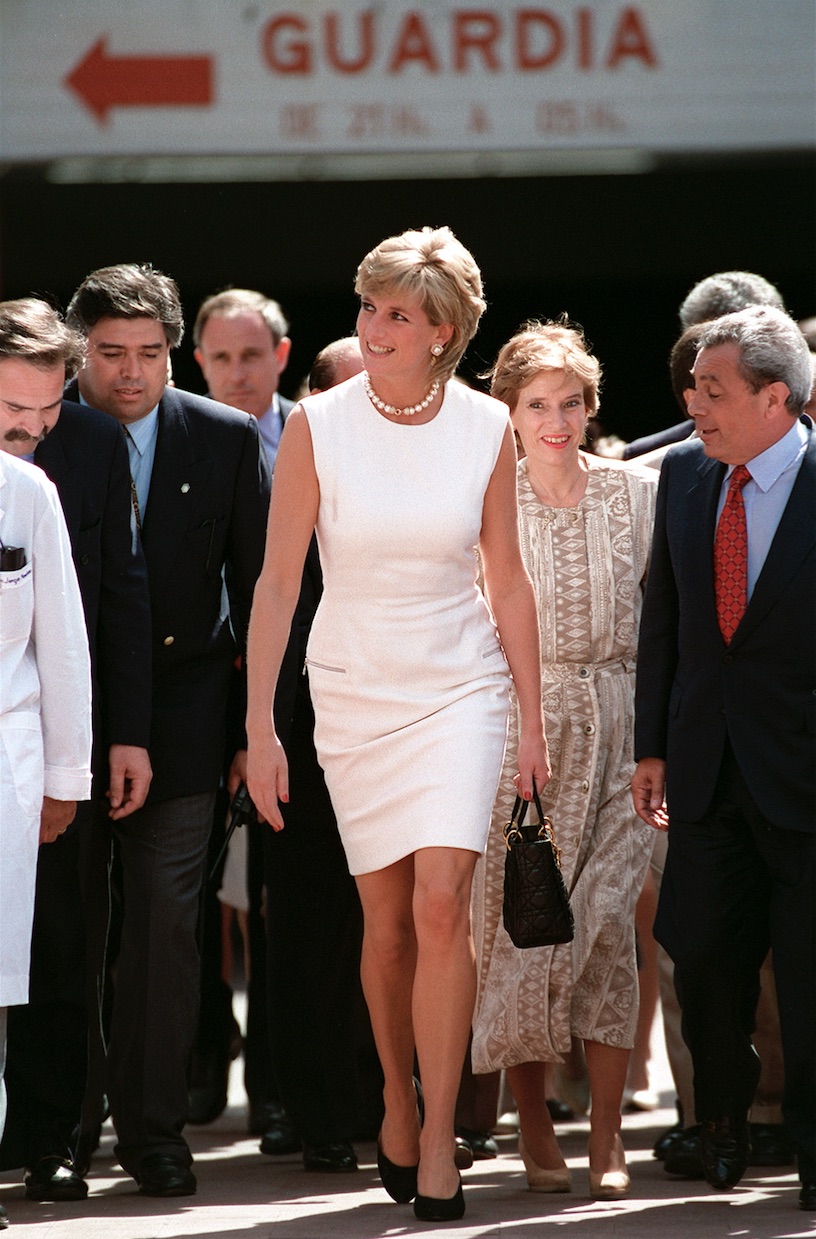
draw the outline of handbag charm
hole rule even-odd
[[[506,844],[503,911],[504,926],[514,945],[520,948],[538,947],[570,942],[574,936],[574,923],[567,892],[560,869],[560,852],[555,842],[551,820],[543,815],[538,794],[534,791],[533,798],[539,821],[525,824],[528,803],[517,796],[511,817],[503,831]]]

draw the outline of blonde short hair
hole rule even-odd
[[[360,296],[397,292],[415,296],[432,325],[450,324],[453,328],[452,337],[439,358],[429,358],[430,378],[445,381],[453,375],[486,307],[480,271],[473,257],[447,227],[436,228],[426,227],[420,230],[411,230],[385,240],[367,254],[358,267],[354,288]]]
[[[590,415],[596,416],[599,405],[599,391],[601,379],[601,367],[597,358],[590,353],[582,328],[576,324],[571,326],[565,317],[558,321],[528,320],[501,349],[492,368],[485,377],[490,379],[492,395],[509,406],[511,412],[515,409],[521,390],[531,383],[541,371],[561,371],[581,382],[584,402]]]

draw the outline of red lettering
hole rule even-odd
[[[381,104],[360,104],[353,107],[351,113],[347,130],[347,135],[352,138],[362,139],[382,136],[385,128],[385,110]]]
[[[578,109],[578,104],[572,100],[555,102],[551,101],[539,103],[536,109],[536,127],[538,132],[552,134],[559,136],[568,136],[576,134],[580,128]]]
[[[367,11],[358,16],[359,31],[358,46],[360,50],[355,60],[342,59],[340,48],[340,25],[339,14],[332,12],[328,13],[325,20],[326,54],[329,65],[341,73],[351,74],[360,72],[370,66],[373,57],[374,43],[373,12]]]
[[[305,35],[308,31],[307,21],[295,14],[283,14],[270,20],[264,29],[262,35],[263,54],[267,64],[273,71],[283,74],[308,74],[312,72],[312,54],[310,45],[304,40],[286,37],[290,31]]]
[[[473,103],[470,107],[470,113],[467,128],[467,132],[478,134],[488,133],[492,131],[492,126],[487,112],[483,106]]]
[[[404,137],[423,137],[428,135],[429,131],[427,124],[414,107],[404,106],[394,109],[391,123],[392,131],[397,135]]]
[[[385,6],[325,9],[321,17],[301,16],[298,11],[282,12],[269,19],[261,30],[262,58],[267,68],[278,75],[309,75],[317,72],[359,76],[377,70],[393,75],[413,66],[428,74],[536,73],[567,63],[581,72],[618,69],[629,61],[639,61],[643,68],[657,69],[659,61],[641,4],[602,5],[598,0],[576,0],[576,6],[543,7],[530,0],[521,0],[523,7],[452,8],[442,17],[443,4],[399,11],[393,40],[384,37]],[[561,114],[557,125],[572,123]]]
[[[586,70],[593,68],[593,42],[592,38],[593,32],[593,13],[590,9],[580,8],[576,12],[577,24],[578,54],[577,63],[579,69]]]
[[[636,8],[630,7],[622,11],[618,24],[613,34],[606,62],[607,68],[616,68],[624,57],[638,58],[649,68],[656,68],[658,64],[657,57],[651,43],[641,16]]]
[[[564,46],[564,34],[560,23],[547,10],[520,10],[517,15],[516,24],[516,53],[517,67],[522,70],[534,70],[548,68],[561,56]],[[548,44],[544,49],[534,53],[530,46],[533,26],[545,27]]]
[[[400,71],[405,64],[411,61],[423,62],[430,72],[439,72],[439,65],[433,45],[421,14],[417,13],[408,13],[399,32],[388,66],[388,72],[395,73]]]
[[[281,110],[280,121],[281,134],[284,138],[315,141],[321,137],[318,104],[305,104],[303,105],[288,105]]]
[[[500,34],[500,24],[498,16],[488,10],[461,10],[454,13],[453,45],[453,66],[458,73],[467,71],[468,51],[480,52],[484,66],[492,72],[497,72],[500,68],[494,45]]]

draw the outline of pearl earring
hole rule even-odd
[[[431,348],[431,352],[433,356],[437,357],[441,356],[444,350],[443,345],[436,343]]]

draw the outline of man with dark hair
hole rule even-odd
[[[86,359],[72,393],[116,419],[125,431],[133,481],[133,510],[147,561],[153,624],[153,706],[150,745],[153,779],[145,806],[115,829],[122,862],[124,908],[108,1060],[108,1094],[118,1138],[116,1156],[146,1196],[190,1195],[197,1190],[190,1151],[181,1133],[187,1116],[186,1068],[195,1032],[199,987],[196,923],[213,806],[224,763],[226,695],[235,658],[243,649],[255,581],[262,565],[270,476],[253,417],[166,385],[170,352],[182,336],[182,311],[175,282],[147,266],[125,264],[94,271],[74,293],[66,318],[86,337]],[[238,751],[231,767],[230,786],[236,788],[245,767],[245,753]]]
[[[694,369],[695,390],[688,406],[698,438],[669,452],[663,464],[638,657],[633,795],[638,815],[660,830],[670,823],[668,852],[655,929],[656,936],[675,962],[675,985],[683,1011],[683,1032],[694,1062],[694,1092],[704,1175],[712,1186],[727,1190],[739,1182],[751,1157],[747,1117],[760,1073],[752,1038],[759,987],[759,969],[770,947],[773,951],[785,1071],[784,1115],[798,1156],[802,1209],[816,1209],[816,967],[813,720],[816,613],[816,444],[810,419],[800,416],[810,393],[811,362],[805,341],[793,320],[774,307],[753,307],[704,325]]]
[[[690,291],[680,305],[679,315],[685,341],[688,329],[726,314],[736,312],[752,305],[769,305],[784,311],[783,299],[776,287],[763,277],[751,272],[732,271],[714,274],[699,281]],[[633,441],[624,448],[623,459],[633,459],[669,446],[690,437],[693,432],[693,423],[687,419],[680,423]],[[670,361],[673,389],[677,398],[674,355],[676,343]]]
[[[95,795],[81,804],[70,828],[39,855],[32,945],[30,1001],[10,1012],[7,1072],[9,1114],[0,1154],[3,1168],[25,1165],[26,1196],[41,1200],[84,1199],[88,1188],[73,1162],[88,1063],[88,1011],[84,989],[87,934],[104,942],[107,919],[106,901],[93,896],[93,870],[104,890],[111,819],[125,819],[143,804],[151,778],[149,756],[151,638],[146,569],[140,547],[132,545],[130,475],[123,435],[106,415],[63,400],[63,388],[84,358],[84,342],[45,301],[30,298],[0,303],[0,449],[33,460],[56,484],[66,522],[87,624],[93,682]],[[89,893],[89,906],[83,909],[82,888]]]

